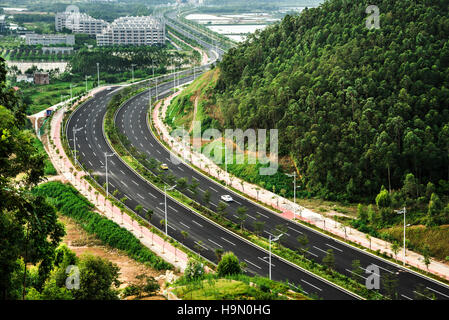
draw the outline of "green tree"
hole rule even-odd
[[[328,249],[327,252],[326,256],[324,257],[322,261],[324,265],[328,268],[329,271],[332,271],[335,267],[335,258],[334,253],[332,249]]]
[[[220,216],[225,217],[226,213],[226,209],[228,208],[228,205],[225,203],[221,201],[218,204],[217,208],[217,212]]]
[[[177,188],[182,192],[185,191],[186,187],[187,189],[188,183],[188,182],[186,178],[181,178],[176,181]]]
[[[118,299],[118,288],[120,284],[119,277],[119,267],[115,264],[106,259],[88,254],[84,254],[80,259],[79,263],[80,281],[80,288],[72,293],[75,299],[80,300],[113,300]]]
[[[352,269],[352,271],[351,275],[354,280],[358,282],[360,282],[364,279],[363,276],[363,270],[361,267],[360,260],[353,260],[351,265]]]
[[[254,233],[258,236],[260,236],[262,233],[264,229],[265,223],[264,221],[260,221],[260,216],[257,216],[256,219],[253,224],[254,229]]]
[[[300,236],[299,237],[298,235],[297,240],[300,246],[300,252],[303,254],[307,253],[308,249],[309,240],[306,234]]]
[[[242,207],[238,207],[236,212],[237,214],[240,226],[240,229],[243,230],[243,226],[245,221],[246,221],[247,217],[246,211],[247,213],[247,208],[243,206]]]
[[[229,275],[239,274],[241,273],[241,269],[240,265],[239,260],[232,252],[227,252],[225,253],[224,253],[217,267],[217,272],[220,277],[223,277]]]
[[[423,257],[423,261],[426,266],[427,270],[431,262],[431,256],[430,247],[426,244],[425,244],[423,249],[422,252]]]
[[[221,248],[216,248],[214,252],[217,258],[217,261],[220,262],[223,255],[224,254],[224,250]]]
[[[206,204],[206,206],[209,206],[210,198],[211,200],[211,194],[209,190],[206,190],[203,195],[203,199]]]
[[[357,211],[357,216],[359,220],[363,222],[367,222],[368,220],[368,214],[366,210],[362,204],[358,204]]]
[[[439,216],[443,209],[443,205],[440,199],[436,193],[432,193],[431,197],[429,202],[427,216],[428,214],[428,224],[430,225],[435,224]]]

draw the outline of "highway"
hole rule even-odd
[[[351,276],[353,271],[352,266],[352,260],[359,260],[364,271],[368,266],[373,264],[379,266],[381,278],[387,275],[394,275],[399,280],[398,289],[399,297],[403,299],[411,299],[420,294],[415,292],[419,284],[434,294],[439,299],[449,299],[449,287],[440,284],[404,269],[359,249],[353,247],[302,225],[283,218],[274,212],[263,207],[233,192],[198,172],[185,163],[175,165],[170,162],[170,154],[165,147],[161,145],[151,132],[147,124],[148,100],[147,101],[148,92],[134,97],[121,107],[116,116],[116,125],[120,132],[126,135],[133,146],[146,155],[169,165],[169,171],[178,178],[185,177],[191,182],[193,178],[199,182],[199,195],[196,199],[204,205],[203,195],[206,190],[210,191],[211,197],[209,205],[212,210],[216,209],[222,195],[230,193],[235,201],[228,203],[227,218],[238,224],[237,208],[241,206],[248,208],[247,213],[248,217],[244,223],[245,229],[254,230],[254,224],[256,220],[264,222],[265,226],[263,236],[267,237],[274,234],[276,226],[283,225],[287,227],[287,232],[283,238],[283,244],[292,249],[300,249],[297,237],[307,235],[309,242],[308,258],[320,262],[325,257],[327,249],[332,249],[334,253],[336,269],[341,273]],[[188,190],[183,191],[189,198],[194,195]],[[362,277],[368,277],[364,273]]]
[[[247,199],[242,197],[194,170],[186,164],[172,165],[170,161],[170,154],[154,137],[148,128],[147,120],[148,102],[148,91],[131,98],[117,113],[116,124],[120,131],[127,136],[133,146],[143,153],[169,165],[171,171],[177,178],[184,177],[199,180],[199,200],[207,189],[211,194],[210,206],[212,210],[217,206],[222,194],[232,194],[235,201],[230,204],[227,217],[237,223],[236,211],[241,205],[248,208],[248,218],[245,222],[245,228],[253,230],[255,220],[264,222],[264,237],[273,234],[276,226],[281,224],[287,227],[287,232],[283,238],[283,245],[293,249],[298,249],[297,236],[306,235],[309,241],[308,257],[320,263],[329,249],[333,249],[337,271],[349,276],[353,275],[352,264],[353,260],[359,260],[363,271],[370,265],[378,266],[382,280],[387,276],[396,278],[398,282],[397,292],[400,299],[409,300],[418,298],[429,299],[418,287],[424,289],[439,299],[449,299],[449,287],[370,254],[297,223],[291,222]],[[186,246],[196,251],[195,247],[203,247],[201,254],[211,261],[215,261],[214,249],[219,248],[232,251],[243,261],[247,263],[249,272],[266,276],[268,272],[265,258],[267,253],[247,243],[243,240],[201,217],[194,214],[176,202],[169,200],[169,235],[183,243],[180,230],[189,231],[189,238],[184,241]],[[86,128],[77,134],[78,148],[83,166],[87,169],[91,169],[100,176],[100,184],[104,184],[104,152],[111,152],[102,134],[102,122],[107,102],[112,95],[108,92],[101,92],[75,112],[68,123],[68,137],[73,148],[73,141],[71,135],[74,126]],[[145,208],[152,208],[155,212],[152,222],[155,226],[160,227],[159,222],[163,217],[163,195],[143,180],[114,156],[109,159],[110,177],[110,191],[119,190],[120,194],[117,198],[128,196],[127,206],[133,208],[139,203]],[[325,299],[347,299],[352,297],[328,284],[323,282],[276,258],[273,262],[273,279],[280,280],[288,279],[292,283],[299,285],[308,293],[313,292]],[[160,85],[158,93],[166,91],[172,86],[172,82]],[[180,84],[189,81],[192,77],[180,79]],[[186,196],[193,197],[186,190]],[[368,276],[362,273],[361,278]],[[155,94],[153,87],[151,94]]]
[[[193,212],[167,196],[169,235],[189,248],[211,261],[216,261],[214,250],[218,248],[235,253],[241,261],[247,264],[247,272],[264,276],[268,275],[267,251],[257,247],[197,214]],[[94,175],[99,175],[99,185],[105,184],[105,158],[104,154],[113,152],[107,142],[103,133],[103,121],[106,111],[107,104],[114,92],[105,90],[100,92],[81,106],[71,114],[66,127],[66,133],[70,147],[73,151],[73,128],[83,128],[76,133],[77,148],[80,163],[86,171],[92,170]],[[164,195],[138,175],[120,160],[118,156],[114,155],[108,158],[109,186],[110,193],[118,189],[117,199],[127,197],[126,205],[130,208],[134,208],[139,204],[143,205],[145,211],[150,208],[155,211],[150,223],[162,230],[160,220],[164,218]],[[282,281],[287,280],[295,286],[301,286],[306,293],[315,295],[324,299],[356,299],[356,297],[317,277],[285,261],[273,256],[272,265],[272,279]],[[159,91],[167,94],[172,85],[172,81],[159,85]],[[148,93],[141,98],[148,106]],[[183,238],[181,231],[188,231],[188,239]],[[180,79],[181,83],[189,81],[192,77]]]
[[[201,201],[203,193],[207,190],[211,193],[210,207],[213,211],[218,204],[221,195],[231,194],[235,201],[230,204],[227,217],[234,222],[238,223],[236,211],[239,206],[246,206],[248,218],[244,224],[247,229],[254,230],[254,224],[256,220],[264,222],[265,226],[263,236],[267,237],[275,232],[275,227],[279,225],[285,225],[288,231],[283,240],[284,245],[296,251],[300,247],[296,237],[306,235],[309,241],[308,248],[308,258],[321,263],[326,254],[328,249],[332,249],[335,256],[336,271],[354,278],[352,264],[353,260],[359,260],[364,272],[369,265],[379,266],[381,279],[392,277],[398,280],[398,292],[399,298],[406,300],[418,298],[428,299],[426,295],[422,295],[421,291],[423,288],[438,299],[449,299],[449,286],[437,282],[370,254],[362,250],[349,245],[297,223],[288,220],[229,190],[183,163],[177,166],[171,165],[170,154],[157,140],[150,131],[147,124],[148,99],[147,101],[148,92],[133,98],[118,111],[116,119],[116,125],[119,130],[128,137],[132,145],[141,152],[162,162],[170,165],[170,170],[177,178],[186,177],[191,182],[192,178],[199,181],[199,189],[200,195],[196,198]],[[363,274],[359,276],[354,276],[364,282],[368,274]],[[188,196],[192,197],[188,190],[183,192]]]

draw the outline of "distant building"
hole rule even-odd
[[[4,15],[0,15],[0,33],[6,33],[9,29],[9,25],[6,21],[6,16]]]
[[[31,75],[25,74],[23,75],[17,75],[16,80],[16,82],[24,82],[33,83],[34,81],[34,77]]]
[[[72,31],[74,33],[81,33],[85,34],[94,35],[101,33],[103,29],[107,27],[108,23],[103,20],[93,18],[85,13],[73,12],[63,12],[55,14],[55,28],[57,32],[61,31],[65,28]]]
[[[97,34],[97,46],[122,45],[148,45],[165,44],[165,24],[162,20],[147,16],[142,16],[140,17],[122,17],[115,20],[106,28],[103,30],[101,34]]]
[[[74,50],[74,48],[72,47],[42,47],[42,52],[45,54],[60,54],[58,53],[65,54],[72,54]]]
[[[34,83],[40,85],[50,84],[49,83],[49,74],[45,72],[35,72],[34,75]]]
[[[25,40],[26,45],[47,45],[45,46],[60,44],[73,45],[75,44],[75,40],[74,35],[68,35],[46,34],[26,34],[25,37],[26,42]]]

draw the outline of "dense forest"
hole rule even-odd
[[[448,1],[437,0],[415,1],[377,1],[380,12],[380,29],[366,28],[366,0],[331,0],[325,2],[318,8],[307,9],[297,16],[286,16],[282,22],[251,35],[244,43],[229,51],[219,65],[221,72],[212,97],[224,116],[224,126],[243,128],[279,128],[281,155],[289,155],[294,159],[304,186],[313,194],[327,199],[348,200],[373,200],[383,185],[388,190],[397,190],[403,187],[406,176],[416,179],[416,199],[424,195],[429,181],[441,191],[449,177],[449,29]]]

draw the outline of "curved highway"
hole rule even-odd
[[[219,247],[226,251],[232,251],[243,261],[247,263],[247,272],[267,277],[268,271],[267,252],[251,244],[199,215],[192,212],[177,202],[167,197],[169,235],[197,253],[201,250],[200,254],[211,261],[216,261],[214,250]],[[94,175],[99,176],[98,182],[101,186],[105,181],[105,153],[113,153],[107,142],[103,133],[103,121],[106,111],[106,107],[114,92],[103,90],[73,112],[67,123],[66,132],[70,146],[73,150],[73,128],[82,129],[76,133],[77,148],[80,162],[86,171],[92,170]],[[110,193],[118,190],[117,198],[127,197],[126,205],[130,208],[135,208],[139,203],[146,209],[155,210],[150,222],[155,226],[162,229],[159,221],[164,218],[164,195],[123,163],[118,156],[108,157],[109,187]],[[315,295],[324,299],[355,299],[354,296],[321,279],[316,277],[285,261],[273,256],[272,265],[272,279],[282,281],[287,280],[294,285],[301,286],[306,293]],[[159,92],[164,92],[168,95],[173,82],[169,82],[159,85]],[[136,96],[140,104],[148,105],[148,92]],[[134,115],[138,118],[145,118],[146,108],[140,113]],[[189,235],[187,239],[183,238],[181,231],[187,231]],[[192,76],[180,80],[181,83],[191,81]]]
[[[192,178],[199,181],[199,192],[198,201],[206,205],[202,200],[204,192],[208,190],[212,196],[209,205],[212,210],[216,209],[222,195],[231,193],[234,200],[236,201],[229,203],[227,218],[238,224],[237,208],[241,206],[248,208],[247,219],[244,224],[247,229],[254,230],[254,224],[256,220],[264,222],[265,228],[262,235],[268,237],[279,224],[287,227],[287,232],[282,242],[288,247],[294,250],[300,249],[297,237],[306,235],[309,241],[308,248],[308,258],[321,263],[328,250],[332,248],[335,258],[336,270],[350,277],[356,277],[364,283],[369,274],[355,275],[352,265],[354,260],[359,260],[363,272],[370,264],[379,267],[381,280],[385,278],[393,278],[398,280],[398,298],[408,300],[418,298],[426,298],[433,295],[437,299],[449,299],[449,286],[428,278],[368,253],[363,250],[354,247],[312,229],[286,219],[267,209],[231,191],[183,163],[179,165],[170,165],[170,172],[178,178],[185,177],[191,182]],[[145,94],[134,97],[119,110],[116,117],[116,125],[120,132],[127,136],[132,145],[138,150],[146,155],[154,158],[163,163],[170,163],[170,153],[153,135],[147,125],[148,92]],[[193,197],[189,190],[183,190],[188,197]],[[422,296],[422,290],[428,291]]]

